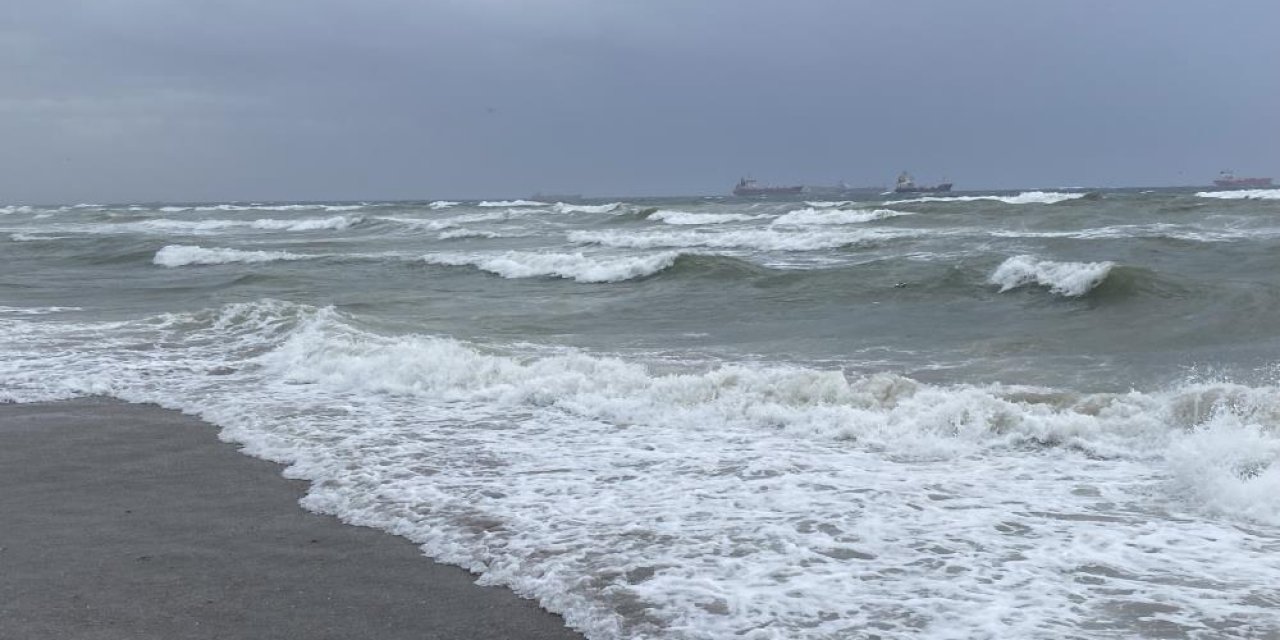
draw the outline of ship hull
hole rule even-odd
[[[950,192],[953,185],[950,183],[944,183],[934,186],[922,186],[898,187],[894,189],[895,193],[903,194],[924,193],[941,193]]]

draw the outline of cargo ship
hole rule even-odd
[[[791,186],[769,186],[759,184],[756,180],[742,177],[732,191],[733,195],[738,196],[785,195],[790,194],[800,194],[804,186],[799,185]]]
[[[1230,171],[1224,171],[1220,173],[1219,178],[1213,181],[1214,185],[1221,188],[1267,188],[1272,187],[1272,178],[1268,177],[1264,177],[1241,178],[1237,177]]]
[[[894,192],[897,193],[932,193],[947,192],[951,191],[953,184],[949,182],[945,182],[935,185],[929,186],[916,184],[910,173],[904,171],[898,176]]]

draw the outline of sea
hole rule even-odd
[[[0,207],[0,403],[102,396],[158,405],[201,417],[247,454],[286,464],[285,476],[311,481],[303,508],[412,539],[428,555],[535,600],[593,639],[1280,638],[1280,190],[1063,189],[906,196],[871,194],[856,199],[620,198],[573,201],[272,202],[15,205]]]

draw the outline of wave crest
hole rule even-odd
[[[658,210],[647,214],[646,219],[659,221],[672,225],[698,225],[719,224],[759,219],[766,216],[730,213],[696,213],[673,210]]]
[[[844,209],[806,208],[791,211],[774,220],[772,224],[800,226],[807,225],[834,225],[863,223],[872,221],[914,214],[887,209],[878,209],[874,210],[856,209],[848,210]]]
[[[208,265],[232,263],[256,263],[286,260],[300,260],[312,257],[280,251],[249,251],[226,248],[208,248],[186,245],[170,245],[162,248],[154,256],[153,263],[160,266],[173,267],[192,265]]]
[[[770,251],[809,251],[836,248],[865,243],[873,243],[891,239],[916,235],[916,231],[896,231],[876,229],[867,229],[856,231],[780,231],[769,229],[743,229],[713,233],[696,231],[674,231],[637,233],[621,231],[575,231],[568,234],[569,241],[580,244],[595,244],[612,247],[645,249],[666,247],[681,248],[702,247],[720,249],[750,249]]]
[[[994,201],[1010,204],[1055,204],[1061,202],[1083,198],[1090,194],[1082,192],[1078,193],[1032,191],[1010,196],[997,196],[993,195],[981,196],[928,196],[910,199],[893,201],[889,204],[900,203],[955,202]]]
[[[1199,192],[1195,194],[1197,197],[1206,198],[1235,200],[1236,199],[1271,200],[1275,200],[1280,199],[1280,189],[1252,189],[1249,190],[1215,191],[1209,192]]]
[[[1001,292],[1032,284],[1049,288],[1052,293],[1067,297],[1080,297],[1102,283],[1115,265],[1112,261],[1098,262],[1058,262],[1039,259],[1031,255],[1018,255],[1005,260],[990,276],[989,283],[1000,286]]]
[[[638,256],[589,256],[582,253],[546,253],[513,251],[498,255],[475,255],[437,254],[424,256],[423,260],[430,264],[449,266],[470,266],[511,279],[539,277],[558,277],[584,283],[604,283],[625,281],[650,276],[672,266],[681,255],[677,252],[667,252]]]

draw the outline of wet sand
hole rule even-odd
[[[78,639],[346,639],[581,638],[558,617],[502,588],[477,586],[467,571],[431,562],[410,542],[379,531],[346,525],[333,518],[307,513],[296,504],[306,484],[282,478],[279,465],[247,457],[216,438],[216,428],[195,418],[159,408],[98,399],[41,404],[0,405],[0,637]]]

